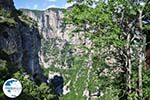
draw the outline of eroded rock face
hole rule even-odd
[[[5,8],[6,10],[6,8],[12,10],[16,9],[15,8],[13,0],[0,0],[0,6],[1,8]]]
[[[64,20],[64,9],[54,8],[49,8],[51,9],[43,10],[44,11],[35,10],[21,9],[25,15],[30,17],[36,21],[37,21],[38,25],[38,29],[40,34],[42,38],[42,47],[44,47],[44,49],[42,48],[41,47],[40,58],[40,63],[46,68],[50,67],[48,66],[53,66],[64,68],[69,68],[70,66],[68,60],[64,60],[68,62],[62,63],[57,63],[66,57],[63,56],[65,50],[63,49],[67,48],[68,44],[75,45],[83,44],[88,45],[90,45],[89,40],[84,38],[84,33],[75,33],[71,32],[75,29],[75,26],[71,25],[65,25]],[[76,48],[73,50],[66,51],[69,53],[70,54],[65,54],[71,57],[74,54],[81,54],[83,53],[80,49]],[[58,51],[58,53],[53,56],[54,51]],[[44,53],[45,49],[49,49],[48,50],[48,52],[45,52]],[[56,50],[52,50],[49,48],[58,49]],[[54,61],[57,64],[53,65],[53,63]],[[58,61],[56,61],[55,60],[58,58]],[[45,48],[45,44],[46,46],[47,48]],[[49,51],[53,51],[51,52],[49,52]],[[62,55],[63,57],[62,59]],[[63,60],[62,62],[64,62]],[[56,41],[53,41],[54,40]]]
[[[38,53],[40,49],[41,43],[41,41],[37,27],[33,24],[28,21],[28,19],[25,19],[28,24],[22,21],[18,15],[17,11],[14,6],[13,0],[1,0],[0,3],[0,7],[5,10],[1,10],[1,14],[0,17],[5,17],[3,18],[5,19],[1,19],[0,24],[0,59],[6,60],[14,64],[19,67],[20,66],[25,68],[28,73],[32,74],[36,79],[37,75],[41,81],[45,81],[45,80],[41,72],[40,66],[39,64]],[[7,14],[4,16],[2,11],[5,11],[5,13],[8,13],[8,17],[7,19]],[[12,10],[13,9],[17,12],[12,12]],[[10,12],[11,14],[10,16],[9,14]],[[12,21],[13,23],[10,22]],[[5,21],[2,21],[3,20]]]
[[[23,54],[22,54],[21,35],[18,33],[21,33],[17,30],[19,27],[20,26],[12,27],[5,26],[2,24],[0,24],[0,48],[1,52],[5,53],[5,54],[9,55],[9,58],[2,58],[5,56],[1,56],[1,59],[7,60],[12,62],[10,63],[14,63],[20,65],[21,63],[21,59],[19,58],[21,58]]]
[[[22,61],[22,65],[26,68],[29,73],[34,73],[32,74],[39,73],[40,73],[41,69],[40,71],[40,67],[38,57],[38,53],[40,49],[41,43],[38,30],[35,27],[31,26],[33,27],[24,26],[26,27],[22,27],[21,30],[22,34],[21,32],[22,42],[22,54],[23,52]]]
[[[73,44],[77,44],[84,43],[84,42],[88,43],[87,40],[84,39],[84,37],[81,37],[84,33],[73,34],[72,32],[75,28],[75,26],[67,24],[67,26],[64,22],[64,10],[66,9],[53,8],[49,8],[49,9],[41,11],[39,10],[22,9],[21,10],[25,15],[30,17],[36,21],[37,21],[38,25],[38,29],[40,34],[44,40],[48,40],[53,38],[57,38],[63,40],[68,41]],[[72,33],[72,36],[69,36],[69,33]]]
[[[55,37],[63,38],[64,33],[62,32],[64,27],[63,24],[63,10],[51,9],[46,10],[44,11],[32,10],[22,9],[23,13],[28,16],[29,16],[34,19],[34,20],[38,22],[38,26],[39,26],[38,28],[40,33],[44,39],[57,38]]]

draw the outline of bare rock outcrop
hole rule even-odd
[[[22,67],[36,79],[38,77],[39,80],[42,81],[46,81],[46,80],[43,75],[42,75],[40,66],[39,64],[38,53],[40,50],[41,44],[41,40],[37,26],[35,22],[29,18],[23,15],[18,11],[15,9],[14,5],[13,0],[0,0],[0,59],[5,60],[17,66],[18,67]]]

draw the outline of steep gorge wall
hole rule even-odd
[[[44,11],[32,10],[25,9],[21,9],[21,12],[22,10],[24,14],[30,17],[36,21],[38,22],[38,28],[40,33],[44,40],[45,39],[55,38],[57,37],[62,39],[66,39],[68,38],[64,36],[64,34],[63,29],[67,26],[64,26],[63,19],[64,15],[63,13],[64,9],[59,9],[51,8],[53,9],[48,9]]]
[[[38,76],[39,76],[41,81],[46,81],[46,80],[43,75],[42,75],[40,66],[39,64],[38,53],[40,50],[41,45],[41,41],[39,33],[36,25],[32,20],[27,17],[22,15],[15,9],[14,4],[12,0],[1,0],[0,3],[0,59],[5,60],[17,66],[18,67],[24,67],[25,70],[36,78]]]
[[[69,50],[68,48],[68,51],[64,52],[65,51],[64,49],[71,44],[76,45],[87,42],[83,37],[83,35],[79,35],[79,33],[72,34],[74,33],[72,32],[75,27],[72,25],[66,25],[64,22],[64,10],[66,9],[53,8],[49,8],[49,9],[41,11],[37,10],[21,9],[21,10],[25,15],[30,17],[36,21],[38,25],[38,29],[40,34],[42,38],[42,47],[44,48],[41,48],[40,59],[41,62],[44,67],[48,67],[54,64],[51,63],[58,63],[54,65],[63,67],[61,68],[69,67],[67,63],[67,62],[69,63],[71,61],[65,60],[65,56],[67,55],[68,57],[72,55],[72,52],[77,53],[81,51],[77,50]],[[46,47],[50,50],[47,52],[45,52]],[[58,52],[54,54],[57,50],[58,48]],[[52,51],[51,53],[47,53],[50,51]],[[60,61],[62,62],[59,62]]]
[[[92,42],[86,37],[85,39],[84,34],[85,33],[76,33],[72,32],[74,30],[75,26],[69,25],[65,25],[63,20],[64,16],[63,10],[51,8],[44,11],[21,9],[25,15],[30,17],[35,20],[38,24],[38,29],[42,38],[42,46],[40,54],[40,59],[41,65],[42,65],[46,68],[50,67],[49,68],[51,69],[45,70],[49,71],[49,79],[53,79],[55,75],[56,76],[60,76],[64,78],[67,83],[63,88],[63,93],[64,95],[70,93],[68,92],[73,92],[73,94],[78,95],[78,87],[81,92],[83,92],[83,96],[87,96],[88,98],[88,91],[92,91],[87,88],[89,85],[91,79],[89,78],[94,78],[95,76],[93,71],[92,62],[92,54],[95,52],[90,51],[91,45],[92,47]],[[59,85],[55,87],[58,94],[63,94],[61,93],[60,93],[62,89],[59,88],[63,86],[60,84],[61,85],[57,84]],[[93,84],[93,88],[95,88],[94,92],[93,90],[92,92],[100,93],[99,88],[98,90],[97,85]],[[82,55],[82,54],[87,55],[87,58],[85,62],[83,59],[80,63],[80,56],[82,60]],[[90,50],[84,50],[79,47],[80,45],[85,46]],[[81,84],[80,83],[80,87],[77,86],[79,82],[79,81],[83,81],[83,84]],[[61,83],[56,81],[57,82],[52,84]],[[74,60],[75,56],[78,59]],[[70,88],[75,89],[70,91]],[[82,85],[83,85],[83,89],[81,90],[81,89]],[[69,70],[65,70],[63,69],[68,69],[69,67]],[[72,65],[75,63],[77,65]],[[71,82],[72,86],[70,84]],[[64,88],[67,87],[67,89]],[[71,37],[69,36],[72,35]]]

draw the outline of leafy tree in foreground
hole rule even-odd
[[[30,79],[30,77],[31,76],[27,75],[24,76],[22,72],[17,70],[20,70],[14,66],[16,65],[10,63],[5,60],[1,60],[0,58],[0,78],[1,76],[0,83],[0,88],[1,86],[0,95],[0,99],[3,100],[7,100],[10,98],[7,98],[4,94],[2,90],[2,87],[4,83],[7,79],[14,78],[18,79],[22,84],[23,88],[22,92],[20,96],[15,99],[18,100],[58,100],[57,96],[54,95],[52,88],[52,86],[49,86],[45,83],[40,84],[39,86],[34,83],[34,81]]]
[[[77,27],[76,28],[76,32],[84,32],[86,37],[91,39],[92,43],[93,43],[91,48],[90,48],[89,52],[94,51],[94,54],[92,54],[93,59],[92,60],[93,62],[92,67],[99,73],[98,77],[101,72],[102,67],[107,68],[103,61],[108,55],[110,55],[109,51],[111,51],[112,46],[118,50],[114,51],[115,55],[119,55],[119,59],[117,66],[121,68],[123,72],[122,71],[119,75],[119,80],[115,80],[114,84],[107,80],[104,82],[108,84],[109,85],[104,87],[108,87],[110,86],[114,88],[115,88],[116,82],[119,82],[118,87],[116,87],[120,92],[119,96],[118,94],[118,99],[130,99],[130,100],[134,99],[138,99],[142,100],[142,98],[148,98],[150,94],[146,94],[148,90],[144,90],[148,86],[143,86],[142,82],[145,83],[145,80],[147,83],[149,79],[144,79],[142,81],[142,76],[143,74],[143,78],[146,78],[147,74],[142,73],[144,68],[143,69],[144,57],[144,50],[145,34],[149,29],[149,24],[144,24],[146,23],[150,23],[148,22],[150,15],[149,9],[150,5],[150,4],[149,0],[69,0],[67,1],[75,4],[70,8],[66,14],[66,23],[68,24],[72,24]],[[99,77],[99,81],[103,78]],[[110,70],[113,67],[109,67]],[[102,84],[101,82],[98,84]],[[143,94],[144,91],[144,96]]]

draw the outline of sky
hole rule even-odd
[[[58,8],[66,8],[72,4],[68,4],[67,1],[68,0],[14,0],[15,7],[18,9],[21,8],[36,9],[41,10],[45,10],[45,9],[53,7]]]

